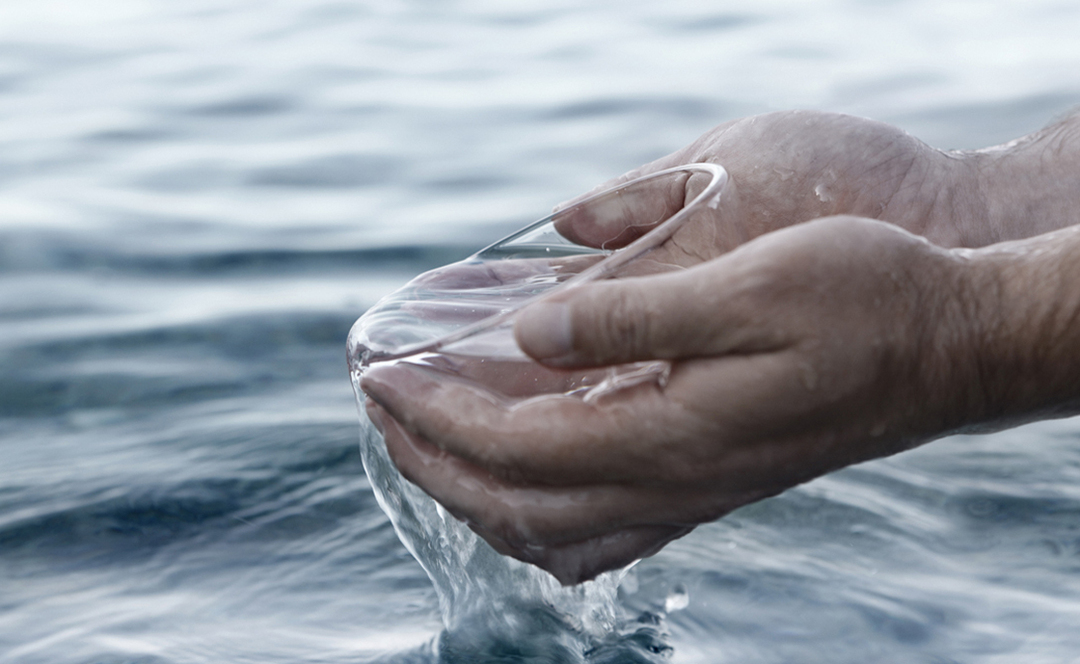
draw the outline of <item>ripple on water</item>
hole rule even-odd
[[[715,123],[779,107],[829,108],[893,122],[937,147],[984,147],[1032,131],[1077,104],[1080,76],[1075,60],[1080,4],[1035,0],[972,11],[973,3],[914,0],[887,3],[734,1],[473,3],[323,1],[138,3],[125,0],[6,0],[0,4],[0,591],[0,664],[165,664],[338,662],[541,661],[724,663],[1067,662],[1080,653],[1080,613],[1074,581],[1080,568],[1080,425],[1074,420],[940,443],[893,460],[860,466],[706,525],[635,568],[619,589],[620,624],[609,639],[587,639],[540,604],[484,619],[441,637],[438,600],[424,572],[400,544],[361,476],[354,402],[340,355],[347,327],[375,300],[423,270],[454,261],[565,198],[688,143]]]

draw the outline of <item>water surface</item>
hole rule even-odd
[[[1080,101],[1080,5],[1048,0],[986,4],[953,0],[664,2],[344,2],[316,1],[4,0],[0,19],[0,663],[430,662],[441,627],[435,592],[374,501],[360,466],[356,415],[344,359],[344,339],[352,322],[379,298],[419,272],[460,258],[601,181],[680,147],[717,122],[789,106],[844,111],[893,122],[938,147],[978,147],[1005,141],[1037,128]],[[636,567],[619,590],[629,619],[645,616],[672,662],[1069,662],[1080,649],[1080,424],[1067,419],[977,438],[962,437],[838,473],[704,527]],[[502,659],[541,657],[521,642]],[[465,629],[453,643],[482,637]]]

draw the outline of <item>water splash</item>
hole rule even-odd
[[[404,479],[390,458],[382,435],[366,416],[360,382],[364,371],[380,350],[406,341],[419,344],[475,317],[487,316],[527,296],[523,282],[540,283],[520,272],[514,279],[504,274],[497,280],[459,281],[462,275],[491,274],[481,262],[441,270],[441,286],[468,284],[471,288],[440,292],[423,277],[382,301],[360,320],[348,338],[351,376],[361,417],[361,456],[375,496],[404,544],[428,574],[437,592],[444,629],[433,648],[437,661],[448,664],[460,662],[655,662],[671,649],[654,620],[629,621],[618,604],[618,589],[625,570],[611,572],[575,586],[564,587],[555,577],[539,568],[500,554],[416,486]],[[540,382],[557,384],[560,392],[586,399],[646,380],[662,381],[668,366],[633,366],[570,374],[545,369],[525,357],[514,343],[508,325],[453,343],[439,352],[423,352],[404,361],[417,362],[446,373],[467,374],[481,356],[488,373],[496,366],[503,376],[553,374]],[[558,282],[550,281],[540,289],[554,287]]]
[[[621,616],[616,598],[623,571],[610,572],[569,588],[544,570],[500,554],[416,486],[406,481],[391,461],[382,436],[366,416],[360,377],[375,362],[422,363],[437,373],[474,382],[479,387],[509,399],[549,395],[590,400],[649,381],[664,386],[671,366],[665,362],[647,362],[576,372],[553,370],[531,360],[519,350],[512,334],[513,315],[526,303],[551,291],[598,279],[649,274],[672,269],[665,261],[638,260],[664,244],[698,209],[715,208],[727,178],[724,169],[712,164],[694,164],[653,173],[589,197],[527,227],[467,259],[423,274],[373,307],[356,323],[347,340],[350,370],[362,420],[362,459],[375,494],[401,539],[435,584],[446,629],[437,648],[441,661],[512,661],[518,662],[647,661],[669,650],[652,621],[633,623]],[[711,182],[684,208],[657,216],[658,194],[684,185],[690,173],[711,175]]]
[[[618,589],[625,570],[606,573],[591,581],[569,587],[562,586],[554,577],[538,568],[501,555],[417,487],[404,479],[390,460],[381,435],[366,417],[361,418],[363,464],[380,505],[389,517],[402,542],[422,566],[436,588],[445,630],[438,638],[434,649],[440,663],[550,662],[554,664],[628,662],[653,663],[664,660],[671,649],[657,618],[627,619],[618,602]],[[364,395],[359,389],[359,371],[352,374],[362,413]]]
[[[679,584],[671,591],[665,600],[664,605],[665,612],[670,614],[674,612],[683,610],[689,606],[689,594],[687,589],[684,584]]]

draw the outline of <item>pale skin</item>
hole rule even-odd
[[[900,452],[954,432],[994,430],[1037,419],[1080,413],[1080,226],[1080,128],[1072,119],[1004,147],[968,153],[939,152],[887,125],[845,116],[791,111],[723,124],[683,150],[631,172],[622,179],[681,163],[712,161],[726,166],[732,183],[710,222],[680,230],[664,254],[685,269],[654,276],[606,281],[564,291],[522,311],[514,331],[523,351],[550,367],[573,369],[655,359],[671,360],[672,371],[666,384],[648,383],[588,403],[572,396],[496,400],[475,383],[443,380],[415,366],[374,366],[362,379],[371,418],[384,433],[389,452],[404,475],[446,506],[499,551],[544,568],[569,585],[651,554],[703,522],[850,464]],[[691,178],[682,192],[658,191],[653,205],[678,207],[701,186]]]

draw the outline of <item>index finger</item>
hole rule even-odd
[[[618,484],[604,484],[553,487],[509,484],[491,475],[485,470],[436,447],[407,429],[374,402],[366,406],[369,416],[383,434],[388,453],[404,477],[421,488],[457,518],[465,522],[503,553],[535,551],[535,547],[563,547],[629,528],[654,527],[689,528],[701,519],[685,519],[697,504],[699,513],[707,509],[708,493],[691,487],[675,489],[631,487]]]
[[[362,379],[360,387],[395,419],[409,430],[457,456],[511,482],[536,482],[551,486],[602,481],[635,481],[646,468],[650,474],[659,466],[648,450],[678,434],[679,425],[671,422],[662,393],[653,385],[646,384],[621,390],[617,399],[588,402],[578,397],[558,394],[519,399],[498,395],[476,383],[431,372],[415,365],[373,366]]]

